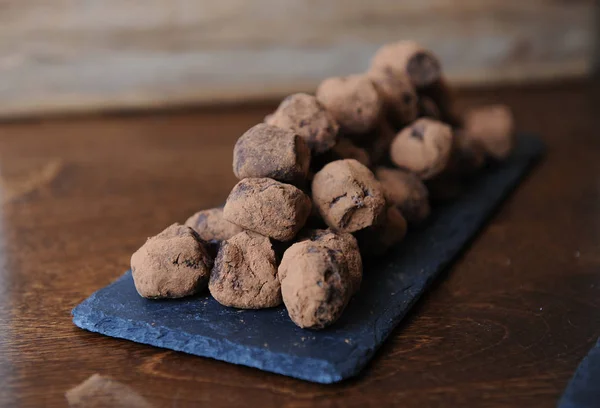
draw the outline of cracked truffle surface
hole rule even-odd
[[[375,224],[385,208],[385,201],[380,184],[369,169],[357,161],[352,159],[334,161],[328,164],[314,176],[312,187],[313,201],[326,224],[335,231],[354,232]]]
[[[255,309],[272,307],[280,305],[282,301],[279,281],[277,277],[277,264],[275,251],[269,238],[249,231],[244,231],[225,241],[221,245],[210,277],[209,288],[211,294],[221,305],[245,309]]]
[[[134,253],[131,258],[131,268],[136,289],[141,296],[152,299],[169,298],[179,298],[195,294],[206,288],[213,262],[204,243],[197,233],[190,227],[178,224],[173,224],[157,235],[148,239],[145,244]]]

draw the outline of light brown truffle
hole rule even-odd
[[[307,176],[310,164],[310,151],[302,138],[292,131],[265,124],[258,124],[246,131],[238,140],[234,148],[233,161],[233,167],[234,173],[238,179],[253,177],[266,177],[293,184],[300,184],[304,182]]]
[[[412,173],[402,170],[380,167],[375,170],[376,177],[380,181],[386,199],[389,204],[396,206],[407,221],[412,224],[417,224],[422,222],[430,215],[430,206],[428,196],[428,190],[419,178]]]
[[[355,160],[350,159],[331,162],[315,175],[312,184],[312,190],[313,200],[325,222],[331,228],[337,231],[354,232],[367,227],[376,223],[385,206],[385,201],[380,184],[369,169]]]
[[[340,131],[342,135],[349,137],[363,134],[371,130],[378,123],[383,111],[383,100],[368,77],[364,75],[351,75],[344,77],[335,77],[324,80],[319,86],[316,92],[316,96],[319,101],[332,115],[340,126]]]
[[[319,154],[327,151],[335,145],[339,129],[339,125],[333,117],[318,101],[314,96],[303,93],[298,93],[286,97],[281,103],[275,112],[265,118],[265,123],[285,129],[291,130],[303,138],[306,143],[313,153]]]
[[[153,299],[166,298],[178,298],[195,294],[204,289],[208,281],[213,262],[204,243],[198,235],[192,228],[178,224],[173,224],[157,235],[148,239],[145,244],[131,256],[131,268],[135,286],[139,294],[144,297]]]
[[[478,141],[484,149],[488,155],[497,160],[502,160],[507,158],[513,149],[515,140],[514,135],[514,119],[510,108],[504,105],[494,105],[473,109],[467,112],[464,121],[465,132],[468,137]]]
[[[253,231],[280,241],[291,240],[304,225],[311,211],[311,201],[309,197],[296,187],[267,178],[248,178],[238,182],[229,195],[224,208],[224,218],[229,221],[245,229]]]
[[[334,250],[329,249],[322,245],[311,241],[303,241],[293,245],[284,253],[283,258],[278,270],[283,300],[292,321],[301,328],[321,329],[334,323],[341,315],[351,296],[351,283],[348,275],[347,266],[336,254]]]
[[[395,138],[391,145],[390,154],[392,161],[399,167],[405,169],[414,173],[422,179],[430,179],[443,171],[449,159],[452,146],[452,132],[450,127],[438,121],[426,118],[421,118],[408,127],[402,130]]]
[[[387,119],[391,121],[397,126],[402,126],[410,123],[417,119],[418,111],[417,94],[409,79],[404,75],[397,75],[389,68],[383,69],[371,69],[367,74],[382,97],[387,115]]]
[[[225,241],[221,245],[210,277],[209,288],[211,294],[221,305],[245,309],[255,309],[272,307],[280,305],[282,301],[279,281],[277,277],[277,263],[275,251],[269,238],[249,231],[244,231]]]
[[[436,82],[441,77],[441,64],[436,56],[413,41],[402,41],[382,46],[373,57],[371,61],[371,70],[389,70],[397,76],[407,75],[413,85],[417,88],[423,88]]]
[[[395,245],[401,242],[405,237],[407,230],[407,223],[399,210],[394,206],[389,206],[386,210],[386,216],[377,224],[361,231],[357,232],[356,237],[362,254],[366,256],[377,256],[382,255]]]
[[[304,231],[301,235],[301,240],[309,240],[330,249],[334,250],[337,256],[341,257],[340,263],[345,262],[347,266],[349,278],[351,283],[351,294],[355,294],[359,290],[362,280],[363,270],[362,259],[360,253],[358,244],[355,237],[351,234],[342,232],[338,232],[328,229],[315,229]]]
[[[242,228],[228,221],[223,218],[223,208],[211,208],[213,209],[202,210],[194,214],[186,220],[185,225],[194,229],[203,240],[213,244],[217,244],[224,240],[228,239],[242,231]]]

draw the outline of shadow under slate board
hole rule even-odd
[[[271,309],[241,311],[221,306],[207,294],[196,297],[177,300],[151,301],[138,296],[129,271],[115,282],[93,294],[72,311],[74,324],[84,329],[114,337],[248,366],[318,383],[333,383],[357,375],[434,279],[475,235],[493,211],[518,183],[545,149],[541,140],[534,136],[519,135],[516,149],[508,160],[483,172],[456,201],[436,208],[427,224],[423,228],[410,232],[403,243],[375,263],[365,265],[363,285],[336,324],[321,331],[304,330],[294,325],[283,306]]]

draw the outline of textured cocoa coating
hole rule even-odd
[[[194,229],[203,240],[213,243],[219,243],[224,240],[228,239],[242,231],[242,228],[228,221],[223,218],[223,208],[214,208],[200,211],[194,214],[186,220],[185,225]]]
[[[346,262],[349,278],[351,282],[351,294],[355,294],[359,289],[362,281],[363,269],[362,260],[356,239],[352,234],[341,232],[336,232],[330,229],[314,229],[301,232],[299,241],[309,240],[333,250],[340,258],[339,262]]]
[[[387,119],[391,121],[397,126],[402,126],[410,123],[417,119],[418,113],[417,94],[413,86],[407,76],[403,75],[396,75],[389,67],[384,69],[372,69],[366,74],[373,83],[384,101],[384,108],[387,114]]]
[[[296,187],[267,178],[246,178],[236,184],[227,199],[223,214],[225,219],[245,229],[253,231],[280,241],[287,241],[293,238],[304,225],[311,211],[311,201],[309,197]]]
[[[339,129],[339,125],[333,117],[318,101],[314,96],[303,93],[298,93],[286,97],[281,103],[275,112],[265,118],[265,123],[285,129],[291,130],[302,137],[312,152],[318,154],[327,151],[335,145]]]
[[[316,92],[316,96],[319,101],[333,116],[340,126],[340,133],[348,137],[364,134],[372,129],[378,122],[383,112],[383,100],[372,83],[366,75],[352,75],[344,77],[335,77],[324,80],[319,86]]]
[[[441,78],[441,65],[437,57],[414,41],[399,41],[399,42],[388,44],[381,47],[374,56],[371,61],[371,70],[389,70],[397,76],[407,75],[413,85],[417,88],[421,88],[429,86]]]
[[[348,274],[346,263],[341,261],[334,251],[320,244],[310,241],[303,241],[293,245],[285,252],[278,270],[283,300],[292,321],[301,328],[321,329],[330,325],[339,319],[351,296],[351,284]]]
[[[408,127],[399,132],[391,144],[390,153],[391,158],[395,165],[412,172],[424,180],[432,178],[443,171],[449,159],[452,147],[452,131],[450,127],[438,121],[427,118],[420,118]]]
[[[253,177],[266,177],[293,184],[302,184],[306,179],[310,164],[310,151],[303,139],[292,131],[265,124],[258,124],[246,131],[238,140],[234,148],[233,161],[233,171],[238,179]]]
[[[331,162],[315,175],[312,184],[312,191],[313,201],[322,217],[329,227],[336,231],[349,232],[354,232],[375,224],[383,211],[386,204],[380,184],[369,169],[355,160],[348,159]]]
[[[243,231],[221,244],[210,278],[209,289],[212,296],[221,304],[225,306],[246,309],[257,309],[277,306],[282,303],[280,285],[277,275],[277,263],[275,251],[269,238],[250,231]]]
[[[464,119],[464,125],[467,136],[479,142],[489,156],[497,160],[502,160],[507,158],[513,149],[515,140],[514,135],[514,119],[510,108],[504,105],[494,105],[473,109],[467,112]]]
[[[407,223],[399,210],[394,206],[389,206],[386,210],[386,217],[378,224],[358,232],[356,236],[361,252],[364,256],[377,256],[382,255],[393,246],[401,242],[405,237],[407,230]]]
[[[173,224],[157,235],[148,239],[145,244],[134,253],[131,258],[131,268],[136,289],[141,296],[152,299],[167,298],[178,298],[195,294],[204,289],[208,282],[213,262],[204,243],[196,232],[190,227],[178,224]]]
[[[422,222],[428,217],[431,212],[428,195],[428,190],[420,179],[412,173],[403,170],[379,167],[375,171],[376,177],[380,182],[383,189],[386,200],[391,205],[396,206],[407,221],[412,224],[417,224]]]

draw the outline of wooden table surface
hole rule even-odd
[[[587,82],[461,92],[462,106],[499,101],[510,104],[516,112],[519,128],[539,132],[548,144],[548,155],[510,198],[448,272],[436,284],[395,332],[360,377],[337,385],[317,385],[243,367],[105,337],[78,329],[71,324],[70,310],[93,291],[111,282],[128,268],[130,255],[147,237],[201,209],[222,203],[235,181],[231,171],[231,149],[237,137],[266,114],[272,106],[250,106],[227,109],[31,121],[0,125],[0,406],[66,406],[65,392],[95,373],[112,376],[158,406],[252,406],[279,407],[400,405],[405,407],[458,406],[554,406],[577,365],[600,334],[600,115],[600,87]]]

